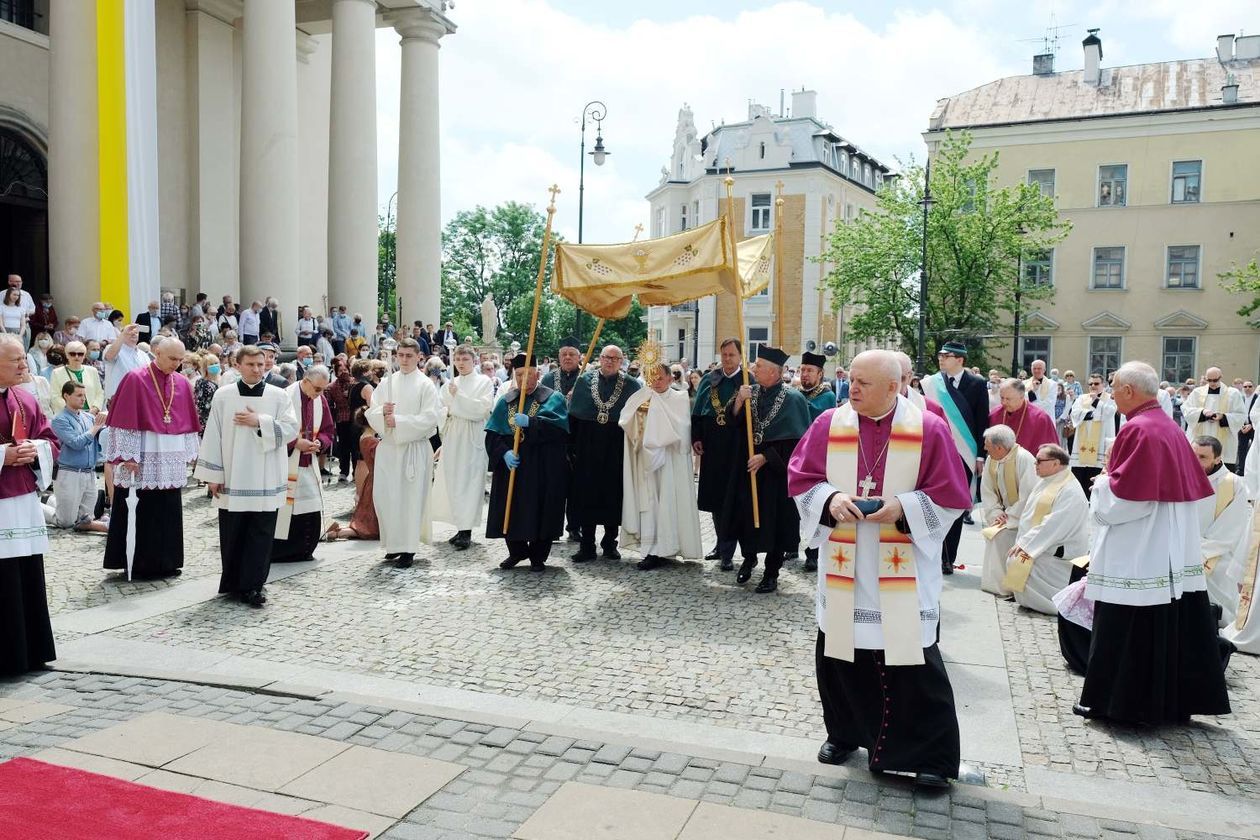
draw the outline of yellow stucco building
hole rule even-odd
[[[1055,298],[1023,313],[1018,357],[1025,368],[1036,357],[1061,370],[1109,372],[1131,358],[1149,361],[1166,380],[1184,380],[1215,364],[1228,377],[1254,378],[1260,371],[1260,333],[1235,312],[1245,300],[1222,289],[1218,274],[1255,257],[1260,249],[1260,36],[1221,36],[1214,57],[1110,68],[1102,66],[1102,41],[1094,29],[1084,41],[1085,69],[1055,74],[1052,55],[1036,56],[1033,75],[1005,78],[939,101],[924,135],[931,156],[949,131],[970,131],[975,155],[999,150],[998,185],[1026,182],[1040,185],[1074,226],[1069,237],[1049,253],[1030,255],[1023,268],[1024,283],[1053,283]],[[1011,359],[1012,332],[1009,323],[990,339],[993,359]]]

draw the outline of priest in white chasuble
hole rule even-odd
[[[1058,612],[1052,598],[1070,583],[1072,565],[1070,561],[1085,554],[1089,546],[1088,504],[1083,491],[1069,469],[1069,454],[1057,444],[1042,445],[1036,455],[1036,474],[1039,480],[1023,504],[1017,538],[1008,558],[1004,587],[1013,592],[1016,602],[1025,608],[1055,616]]]
[[[186,348],[176,339],[163,340],[152,362],[124,374],[111,401],[103,454],[105,462],[114,464],[115,491],[104,557],[104,568],[126,570],[131,578],[157,578],[180,574],[183,566],[184,539],[181,492],[187,483],[189,463],[198,457],[200,424],[191,386],[180,371]]]
[[[1216,437],[1222,444],[1222,460],[1232,471],[1237,463],[1237,442],[1239,430],[1248,420],[1247,408],[1241,391],[1224,383],[1222,371],[1214,366],[1205,372],[1206,384],[1194,389],[1181,407],[1187,427],[1187,436],[1190,441],[1205,435]]]
[[[1015,443],[1014,429],[1001,424],[987,428],[983,437],[987,457],[982,473],[980,491],[981,498],[982,534],[986,541],[981,581],[981,590],[1007,598],[1012,593],[1002,585],[1006,572],[1007,557],[1015,542],[1024,505],[1038,481],[1035,456]]]
[[[299,421],[290,396],[285,390],[265,382],[265,352],[256,345],[245,345],[236,352],[236,365],[242,377],[233,384],[218,388],[212,399],[194,475],[208,484],[217,508],[222,569],[219,591],[257,608],[267,601],[263,589],[268,576],[278,513],[288,497],[289,452],[287,446],[299,436]]]
[[[1106,392],[1101,374],[1095,372],[1089,376],[1086,392],[1076,399],[1071,408],[1070,422],[1074,429],[1072,440],[1071,468],[1087,498],[1091,496],[1093,479],[1101,473],[1116,432],[1115,403]]]
[[[429,542],[431,534],[430,495],[432,491],[433,453],[430,439],[437,430],[441,417],[441,399],[433,382],[419,367],[419,345],[413,338],[399,340],[395,354],[400,369],[384,378],[372,394],[367,420],[380,437],[374,475],[374,503],[380,526],[380,540],[386,558],[405,568],[411,566],[422,542]]]
[[[472,529],[480,526],[484,509],[486,477],[489,463],[484,441],[484,426],[494,407],[494,386],[490,378],[481,374],[473,348],[461,344],[452,351],[452,360],[458,375],[439,389],[442,403],[446,410],[446,419],[441,430],[441,449],[434,482],[433,519],[454,525],[458,531],[448,542],[458,550],[466,550],[471,544]]]
[[[288,459],[286,503],[279,511],[270,562],[297,562],[314,560],[313,553],[323,532],[324,506],[319,460],[320,455],[332,451],[336,426],[332,410],[324,394],[330,383],[329,369],[322,365],[313,365],[306,369],[301,380],[285,388],[299,423],[299,435],[288,445]]]
[[[513,387],[505,388],[485,426],[484,443],[492,473],[486,536],[492,539],[504,538],[509,556],[498,565],[502,569],[512,569],[527,560],[532,571],[543,571],[553,544],[564,531],[566,494],[569,488],[570,472],[568,461],[569,430],[566,398],[561,392],[539,384],[539,375],[534,358],[521,353],[512,360]],[[509,485],[512,489],[511,511],[506,532],[504,526]],[[514,452],[515,436],[520,429],[520,447]],[[526,395],[522,409],[520,397],[522,387]]]
[[[816,419],[790,458],[788,487],[800,511],[801,535],[807,545],[823,547],[818,574],[816,668],[827,738],[817,756],[821,763],[840,764],[857,746],[866,748],[870,770],[914,773],[919,784],[942,787],[958,775],[960,755],[959,727],[949,678],[938,647],[943,543],[954,521],[971,505],[970,488],[946,422],[898,395],[900,374],[897,358],[887,351],[866,351],[855,358],[850,369],[850,401]]]
[[[661,358],[659,345],[648,341],[639,352],[640,369],[650,385],[630,395],[618,421],[625,433],[623,475],[622,545],[644,555],[637,568],[648,570],[664,565],[673,558],[700,559],[703,555],[697,504],[694,491],[691,453],[690,402],[687,392],[672,388],[670,368]]]
[[[1220,610],[1218,625],[1223,628],[1234,622],[1238,608],[1243,565],[1250,537],[1251,508],[1243,479],[1226,468],[1222,460],[1222,448],[1219,440],[1211,436],[1202,436],[1194,441],[1195,453],[1213,489],[1213,495],[1199,501],[1198,506],[1202,558],[1207,591],[1211,603]]]
[[[1245,549],[1235,557],[1235,564],[1230,576],[1238,581],[1239,598],[1234,620],[1220,632],[1221,638],[1233,642],[1238,652],[1260,657],[1260,609],[1254,605],[1260,596],[1260,511],[1260,505],[1254,505],[1250,516],[1247,529]]]
[[[1181,429],[1161,410],[1157,398],[1159,380],[1153,368],[1143,362],[1127,362],[1114,375],[1113,395],[1118,410],[1127,417],[1113,444],[1106,472],[1095,481],[1090,507],[1097,527],[1093,537],[1085,595],[1094,601],[1093,634],[1082,695],[1072,711],[1083,716],[1150,725],[1184,723],[1193,715],[1217,715],[1231,712],[1217,641],[1217,629],[1206,592],[1196,503],[1214,493]]]

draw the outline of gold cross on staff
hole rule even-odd
[[[732,169],[732,161],[729,156],[724,159],[725,167],[728,173],[729,174]]]
[[[557,184],[553,184],[548,191],[551,195],[550,202],[551,206],[549,209],[554,209],[555,202],[555,198],[561,191]]]
[[[785,184],[781,180],[777,180],[775,185],[777,194],[781,198]]]

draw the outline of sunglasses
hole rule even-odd
[[[86,353],[80,352],[70,352],[66,354],[69,357],[84,357]]]
[[[1039,463],[1059,463],[1059,460],[1056,458],[1038,458],[1035,460]]]
[[[1209,383],[1214,384],[1221,382],[1221,378],[1209,378],[1205,380]]]

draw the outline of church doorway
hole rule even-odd
[[[0,275],[19,274],[23,279],[23,288],[35,297],[49,289],[47,166],[44,156],[17,132],[0,127]]]

